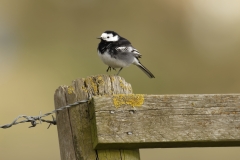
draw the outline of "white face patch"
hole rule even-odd
[[[118,35],[112,36],[114,35],[110,33],[106,34],[108,33],[103,33],[101,36],[102,39],[106,41],[111,42],[118,41],[119,40],[119,36]]]

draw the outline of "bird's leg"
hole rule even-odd
[[[116,72],[116,69],[109,66],[106,71],[106,72],[111,71],[111,69],[115,70]]]
[[[111,72],[111,67],[109,66],[106,71],[107,73],[110,69]]]
[[[118,75],[123,68],[124,67],[120,68],[117,74]]]

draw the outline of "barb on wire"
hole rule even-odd
[[[42,117],[45,117],[54,113],[58,111],[61,111],[67,108],[71,108],[70,107],[85,103],[86,103],[90,100],[81,100],[83,101],[78,101],[72,104],[67,105],[54,110],[50,112],[46,113],[43,115],[42,116],[40,111],[40,114],[37,116],[32,116],[20,115],[11,123],[0,126],[0,128],[7,129],[5,128],[10,128],[11,126],[16,125],[20,123],[30,122],[31,124],[32,125],[28,128],[36,127],[37,123],[38,125],[37,121],[41,122],[40,123],[44,122],[49,123],[48,129],[51,125],[56,125],[57,123],[57,122],[54,116],[52,114],[52,119],[51,121],[49,120],[42,119]],[[21,118],[25,118],[25,120],[19,121],[17,121]]]

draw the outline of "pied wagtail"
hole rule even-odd
[[[153,74],[145,67],[140,63],[139,58],[141,58],[141,55],[138,50],[134,48],[128,40],[122,37],[115,32],[113,31],[105,31],[98,39],[102,40],[101,41],[98,46],[97,50],[99,56],[104,63],[109,66],[107,70],[107,72],[112,69],[119,68],[120,68],[117,74],[118,75],[123,68],[123,67],[127,67],[132,64],[136,65],[137,66],[150,78],[155,78]]]

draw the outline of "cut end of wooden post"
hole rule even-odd
[[[79,89],[93,96],[104,95],[108,95],[119,94],[123,93],[126,94],[130,94],[132,93],[132,89],[131,84],[127,83],[124,78],[120,77],[121,76],[103,75],[97,75],[93,76],[90,76],[86,78],[82,78],[81,81],[82,81],[84,85],[82,85]],[[79,79],[72,82],[74,83],[77,81],[79,81]]]

